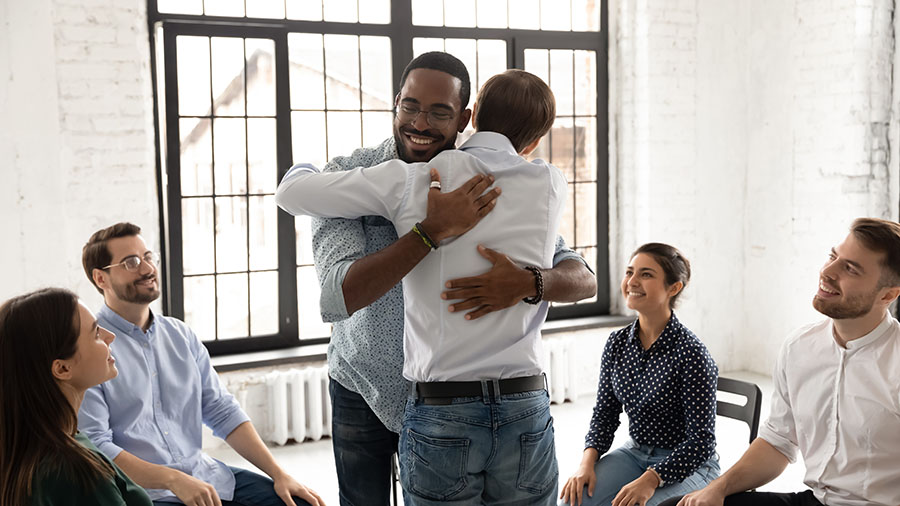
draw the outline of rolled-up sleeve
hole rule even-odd
[[[90,388],[86,391],[78,415],[78,429],[87,436],[95,446],[111,460],[115,458],[124,450],[113,442],[113,432],[109,425],[109,410],[102,384]]]
[[[554,267],[563,261],[568,260],[577,260],[584,264],[587,269],[592,273],[594,273],[590,266],[587,262],[580,254],[569,248],[567,246],[562,236],[557,236],[555,253],[553,259],[553,265]]]
[[[236,428],[241,424],[250,420],[249,416],[244,412],[235,398],[222,384],[211,364],[208,352],[196,335],[191,332],[189,336],[191,351],[194,356],[200,376],[201,386],[201,410],[203,422],[212,430],[215,436],[224,439]]]
[[[759,436],[778,450],[792,463],[796,462],[798,450],[798,441],[785,373],[785,369],[788,340],[783,346],[776,361],[773,377],[773,393],[770,412],[768,417],[759,429]]]

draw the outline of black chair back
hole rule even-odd
[[[742,421],[748,425],[750,430],[749,443],[753,441],[757,436],[761,410],[762,394],[760,389],[756,384],[730,378],[718,377],[718,391],[727,392],[745,397],[748,401],[743,405],[717,400],[717,415]]]

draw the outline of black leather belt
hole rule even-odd
[[[544,374],[533,376],[503,379],[496,382],[493,380],[473,381],[429,382],[416,383],[417,397],[423,399],[425,404],[442,405],[450,404],[452,397],[482,397],[486,390],[488,395],[494,398],[504,394],[512,394],[545,389],[546,384]],[[495,385],[499,385],[499,391],[495,391]],[[482,387],[483,383],[486,388]]]

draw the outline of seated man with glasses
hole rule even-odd
[[[279,466],[234,398],[221,384],[211,365],[208,353],[201,341],[183,321],[153,313],[148,306],[161,295],[157,276],[159,257],[148,249],[137,226],[129,223],[118,223],[93,234],[83,248],[82,263],[87,276],[104,297],[105,304],[96,312],[99,325],[115,333],[117,338],[110,349],[118,364],[119,376],[87,390],[79,415],[79,429],[106,455],[147,491],[156,505],[184,504],[190,506],[238,505],[245,506],[270,506],[293,505],[318,505],[324,504],[316,493],[296,481]],[[201,424],[206,424],[242,456],[269,475],[271,479],[243,469],[229,467],[201,452]]]
[[[444,151],[427,163],[407,163],[396,159],[376,166],[345,171],[318,173],[313,166],[296,165],[277,187],[276,202],[289,213],[329,217],[381,216],[390,220],[399,235],[411,229],[427,255],[403,278],[404,312],[404,378],[415,383],[405,409],[399,445],[401,474],[406,504],[423,505],[445,502],[456,504],[555,504],[558,474],[548,396],[541,365],[541,327],[549,309],[543,298],[543,270],[552,267],[558,229],[566,197],[566,181],[559,169],[539,159],[530,162],[521,157],[534,151],[555,120],[555,100],[548,86],[539,78],[522,70],[508,70],[487,80],[473,105],[473,123],[476,133],[457,150]],[[489,312],[478,318],[459,310],[441,295],[448,281],[491,270],[501,256],[485,247],[505,252],[502,262],[532,274],[514,293],[527,293],[506,310]],[[483,201],[482,220],[462,236],[434,227],[428,221],[437,202],[458,193]],[[447,112],[432,104],[426,114],[401,92],[397,113],[398,120],[411,121],[418,130],[448,121]],[[406,83],[437,90],[438,71],[417,68]],[[504,189],[498,206],[481,194],[492,180]],[[487,181],[477,182],[470,178],[481,173]]]

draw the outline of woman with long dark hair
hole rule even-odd
[[[566,504],[600,506],[654,506],[666,499],[701,488],[718,476],[719,468],[715,450],[717,367],[703,343],[677,319],[673,311],[677,300],[690,278],[690,264],[680,251],[666,243],[648,243],[638,248],[632,255],[620,286],[627,306],[638,313],[638,319],[609,337],[602,356],[598,395],[579,468],[563,487],[560,497]],[[628,416],[630,442],[608,453],[623,409]]]
[[[95,506],[152,506],[145,491],[134,483],[113,463],[100,453],[86,437],[77,432],[77,413],[86,390],[119,374],[108,349],[115,336],[98,325],[90,311],[69,290],[48,288],[10,299],[0,306],[0,506],[40,505]]]

